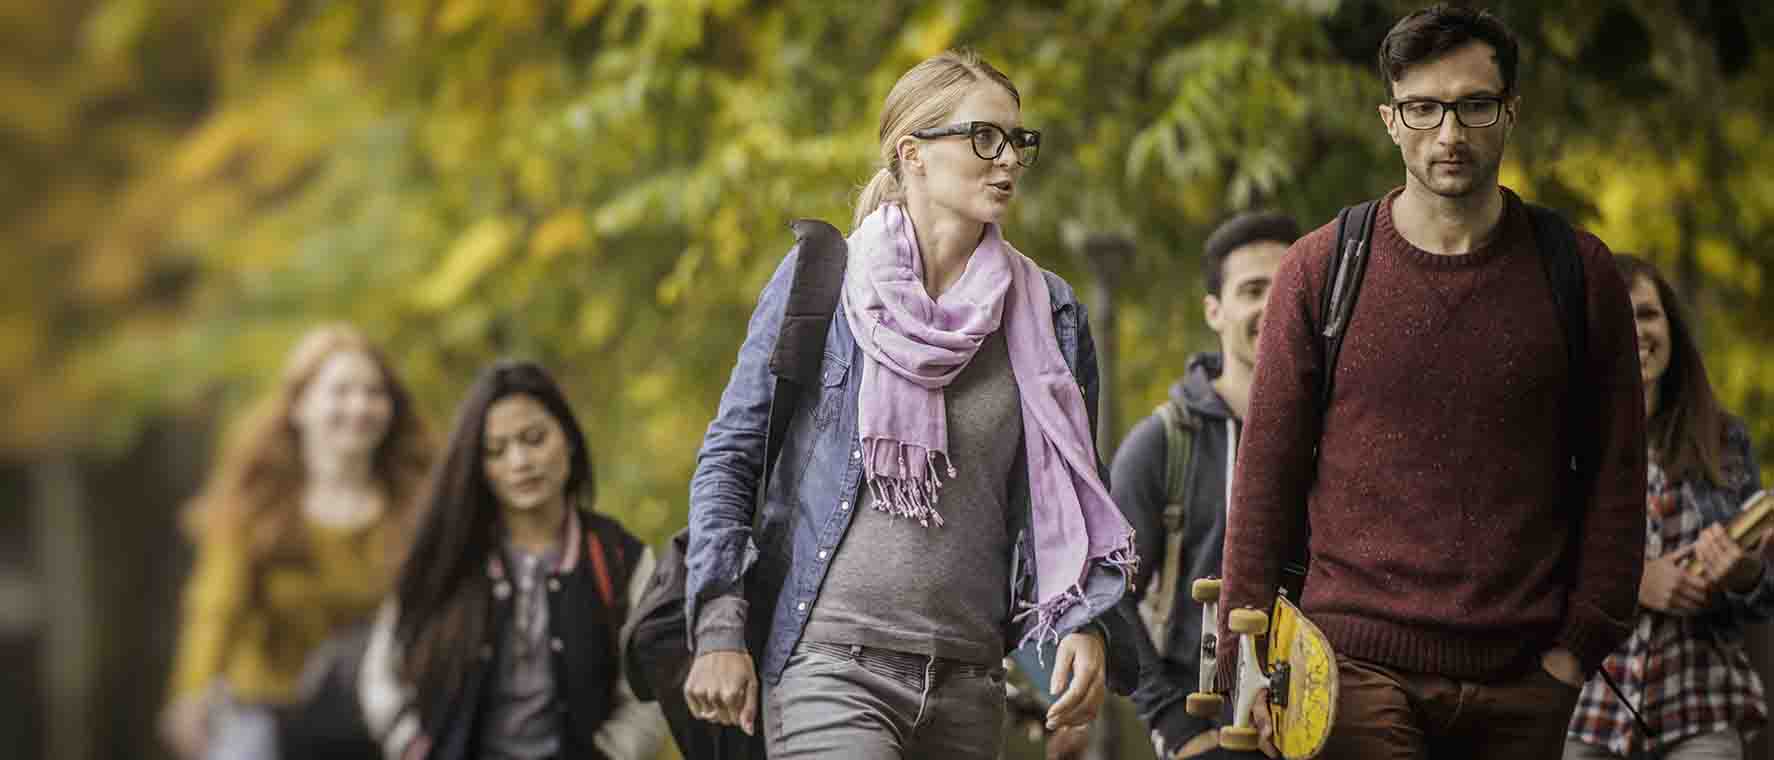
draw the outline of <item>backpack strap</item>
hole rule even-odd
[[[1326,284],[1322,291],[1318,318],[1319,334],[1322,341],[1323,364],[1319,384],[1319,411],[1321,415],[1328,411],[1332,397],[1335,373],[1341,348],[1365,274],[1376,212],[1381,200],[1370,200],[1341,209],[1337,217],[1337,237],[1327,266]],[[1310,526],[1308,522],[1299,546],[1291,548],[1282,570],[1282,588],[1296,599],[1302,598],[1304,581],[1309,565]],[[1313,454],[1315,460],[1321,453],[1315,448]]]
[[[1574,228],[1553,209],[1525,203],[1530,213],[1541,264],[1549,285],[1565,343],[1571,381],[1571,398],[1580,398],[1575,385],[1588,364],[1587,321],[1587,296],[1584,266],[1578,251]],[[1566,403],[1567,431],[1573,452],[1568,466],[1579,474],[1592,471],[1592,462],[1583,461],[1589,448],[1582,445],[1578,433],[1589,429],[1589,421],[1580,404]]]
[[[826,338],[837,307],[847,262],[847,242],[835,227],[821,220],[801,219],[790,224],[796,234],[798,251],[779,333],[770,360],[771,371],[776,377],[766,438],[766,457],[757,497],[763,499],[788,426],[803,388],[818,388]]]
[[[1166,467],[1164,475],[1165,505],[1163,519],[1166,541],[1158,578],[1142,599],[1141,612],[1155,648],[1161,655],[1165,653],[1169,639],[1170,626],[1180,588],[1182,555],[1192,477],[1195,436],[1200,423],[1185,406],[1173,400],[1167,400],[1156,408],[1155,413],[1163,427],[1165,435]]]
[[[1193,457],[1194,434],[1199,423],[1187,408],[1173,400],[1167,400],[1156,408],[1155,413],[1161,420],[1165,432],[1166,454],[1165,487],[1166,504],[1163,517],[1167,532],[1180,532],[1186,524],[1186,510],[1189,487],[1188,477]]]
[[[1341,210],[1337,218],[1338,230],[1335,247],[1330,260],[1319,312],[1324,361],[1320,382],[1320,412],[1328,409],[1337,362],[1344,336],[1364,277],[1378,200],[1370,200]]]

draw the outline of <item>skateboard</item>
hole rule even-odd
[[[1320,753],[1334,724],[1338,694],[1338,670],[1334,653],[1326,636],[1282,593],[1277,598],[1271,615],[1255,609],[1232,610],[1228,616],[1228,628],[1239,639],[1234,724],[1220,729],[1220,746],[1234,750],[1255,750],[1259,736],[1249,717],[1258,691],[1269,689],[1268,703],[1276,747],[1287,760],[1306,760]],[[1185,708],[1189,714],[1205,718],[1219,717],[1225,698],[1212,689],[1217,662],[1217,617],[1221,582],[1207,577],[1193,583],[1190,596],[1203,606],[1203,624],[1200,690],[1187,696]],[[1257,658],[1260,651],[1267,653],[1263,659]]]

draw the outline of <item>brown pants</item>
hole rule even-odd
[[[1368,661],[1339,657],[1340,692],[1335,726],[1321,760],[1531,760],[1559,758],[1564,749],[1566,729],[1580,692],[1537,667],[1529,673],[1507,680],[1483,683],[1456,680],[1431,674],[1405,672]]]

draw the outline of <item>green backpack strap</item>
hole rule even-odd
[[[1143,598],[1140,609],[1155,648],[1162,654],[1166,652],[1171,620],[1180,591],[1182,550],[1186,527],[1195,433],[1199,423],[1185,406],[1173,400],[1167,400],[1156,408],[1155,413],[1163,425],[1166,446],[1165,489],[1165,505],[1162,518],[1166,537],[1164,552],[1156,581]]]
[[[1180,534],[1186,521],[1186,505],[1188,489],[1188,474],[1192,463],[1194,436],[1198,423],[1186,407],[1173,400],[1166,400],[1154,410],[1164,424],[1166,448],[1165,494],[1166,504],[1164,516],[1166,531]]]

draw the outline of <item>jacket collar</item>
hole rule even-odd
[[[565,534],[562,542],[563,550],[559,561],[553,573],[559,575],[570,574],[577,567],[582,539],[582,526],[581,519],[576,508],[569,508],[563,526]],[[497,583],[504,581],[507,575],[502,551],[495,551],[488,557],[487,568],[488,577]]]

